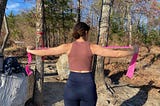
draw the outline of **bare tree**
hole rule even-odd
[[[108,45],[109,27],[110,26],[109,24],[110,18],[108,17],[110,17],[112,2],[113,4],[113,0],[102,0],[101,13],[100,19],[99,22],[99,31],[98,40],[97,42],[99,45],[106,46]],[[97,91],[104,92],[108,97],[106,90],[105,82],[104,77],[104,61],[105,57],[98,56],[93,60],[95,60],[93,66],[93,67],[95,70],[95,80],[97,88]]]
[[[1,37],[1,32],[3,20],[3,18],[5,19],[7,18],[3,16],[6,16],[4,15],[7,2],[7,0],[0,0],[0,35]],[[3,52],[5,44],[7,40],[8,34],[9,36],[8,26],[6,20],[5,21],[6,32],[7,30],[6,35],[5,37],[2,45],[0,49],[0,56],[2,59],[0,59],[1,60],[0,63],[1,61],[0,66],[0,72],[2,70],[3,66],[3,61],[2,63],[3,60]]]
[[[128,20],[127,25],[127,29],[129,40],[128,45],[132,45],[132,23],[131,10],[130,11],[131,3],[133,2],[128,1],[127,4],[127,16]]]
[[[44,72],[44,63],[41,57],[40,56],[36,56],[36,63],[35,78],[35,82],[34,95],[33,99],[34,97],[34,105],[37,106],[42,106],[43,104],[43,82],[44,74],[43,76]],[[37,15],[36,19],[37,17],[36,26],[36,48],[43,47],[44,47],[44,1],[42,0],[37,0],[36,3],[37,14],[36,17]]]
[[[99,45],[106,46],[108,45],[108,41],[109,29],[109,20],[111,9],[111,5],[113,1],[114,0],[103,0],[102,5],[101,17],[99,21],[100,24],[99,29],[98,41],[97,42]],[[100,86],[104,84],[104,72],[103,74],[104,68],[104,57],[98,56],[97,57],[97,62],[95,74],[96,75],[95,78],[97,79],[95,79],[98,85]]]

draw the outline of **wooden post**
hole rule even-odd
[[[3,19],[4,15],[7,2],[7,0],[0,0],[0,37],[1,35],[1,31]]]
[[[4,16],[4,23],[6,31],[6,32],[2,45],[0,49],[0,72],[4,71],[3,70],[3,67],[4,55],[3,56],[4,49],[8,39],[10,33],[9,30],[8,24],[5,13]]]
[[[44,74],[43,76],[44,72],[44,63],[41,57],[40,56],[36,56],[36,64],[35,77],[35,81],[34,96],[33,95],[34,106],[42,106],[43,104],[43,82]],[[36,3],[36,11],[37,9],[36,18],[37,18],[36,22],[37,20],[36,25],[36,48],[39,48],[44,46],[44,42],[43,37],[44,39],[43,35],[44,37],[44,1],[42,0],[37,0]]]
[[[2,52],[3,54],[4,50],[4,49],[8,39],[10,33],[8,25],[8,20],[7,22],[6,14],[4,14],[4,22],[6,33],[1,47],[0,52]]]

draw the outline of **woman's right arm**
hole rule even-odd
[[[35,55],[42,56],[56,55],[63,54],[63,53],[67,53],[69,49],[70,45],[71,44],[62,44],[62,45],[55,47],[45,49],[35,50],[36,49],[32,50],[30,46],[27,47],[27,52],[28,52]]]
[[[109,48],[103,47],[99,45],[95,44],[91,44],[91,49],[92,53],[100,56],[111,57],[121,57],[130,56],[134,54],[134,53],[138,53],[138,46],[131,47],[131,49],[127,50],[114,50]]]

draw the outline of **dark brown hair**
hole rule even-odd
[[[86,31],[89,31],[90,30],[90,26],[83,22],[79,22],[74,26],[72,35],[75,39],[79,39],[80,37],[84,37],[86,35]]]

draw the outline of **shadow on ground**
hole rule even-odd
[[[51,105],[57,102],[61,102],[59,101],[63,100],[63,96],[65,83],[61,82],[45,82],[44,85],[44,106],[53,106]]]
[[[140,88],[139,92],[137,92],[137,94],[127,100],[123,102],[120,106],[128,106],[132,105],[137,106],[143,106],[146,102],[148,98],[148,94],[151,89],[155,88],[156,89],[160,89],[160,87],[155,86],[153,85],[154,81],[150,81],[147,85],[137,86],[130,86],[128,87],[135,88]]]

